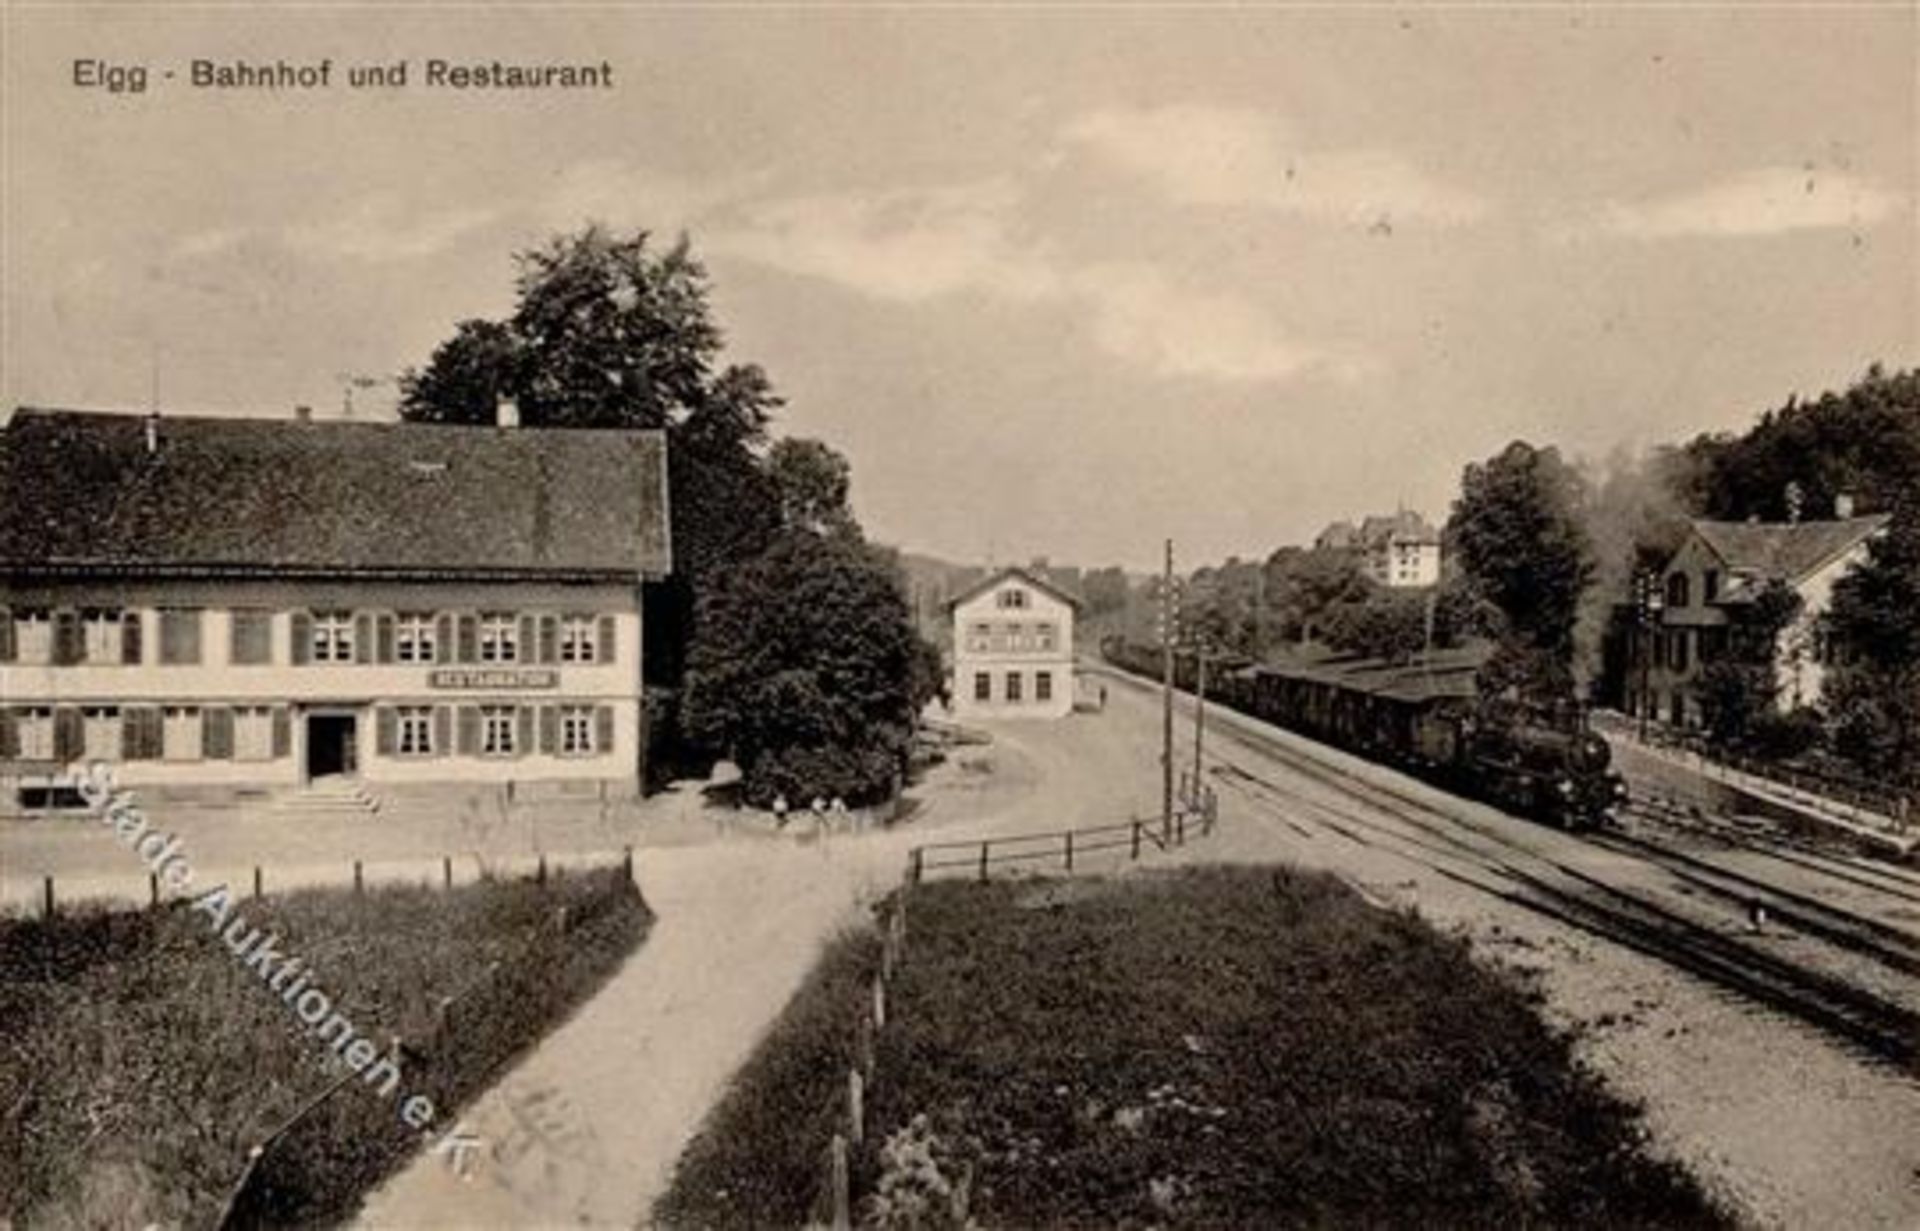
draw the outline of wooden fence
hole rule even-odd
[[[1218,819],[1218,797],[1204,784],[1186,791],[1171,823],[1140,820],[1042,833],[923,844],[911,849],[900,888],[887,902],[880,927],[881,945],[878,965],[856,1022],[852,1064],[844,1087],[844,1130],[831,1137],[825,1160],[827,1219],[834,1231],[846,1231],[852,1226],[852,1151],[865,1145],[868,1136],[867,1111],[871,1098],[878,1038],[889,1022],[889,988],[905,961],[909,908],[915,887],[942,870],[965,869],[980,880],[990,879],[994,867],[1057,863],[1064,872],[1073,873],[1076,860],[1097,852],[1125,850],[1129,861],[1137,860],[1145,848],[1162,850],[1185,843],[1191,828],[1195,836],[1210,835]],[[950,1213],[955,1225],[968,1225],[969,1177],[954,1186]]]
[[[478,876],[460,883],[467,884],[493,876],[514,876],[518,868],[542,885],[549,875],[549,855],[544,854],[510,857],[482,867]],[[340,880],[312,880],[314,865],[301,865],[302,876],[290,887],[301,890],[351,887],[356,892],[364,892],[368,883],[368,864],[360,859],[351,862],[351,882],[346,881],[347,863],[339,864]],[[629,844],[620,851],[570,852],[564,864],[555,859],[554,868],[587,869],[606,867],[609,857],[617,855],[630,879],[633,871],[633,849]],[[389,861],[372,865],[377,869],[405,868],[405,875],[383,875],[378,883],[396,885],[435,885],[435,879],[425,871],[431,866],[429,859]],[[210,891],[214,886],[170,894],[159,873],[147,874],[147,908],[159,908],[164,902],[191,899]],[[42,918],[52,918],[68,900],[60,894],[55,875],[43,875],[37,900]],[[251,867],[251,899],[264,898],[269,886],[268,869],[258,864]],[[454,856],[444,855],[439,860],[438,887],[449,890],[455,887]],[[99,901],[98,894],[74,899],[74,901]],[[83,883],[97,881],[98,877],[81,877]],[[130,900],[124,897],[117,900],[125,904]]]

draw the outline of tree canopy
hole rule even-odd
[[[1826,620],[1829,636],[1841,648],[1840,661],[1828,680],[1826,701],[1835,731],[1834,746],[1869,772],[1911,789],[1920,789],[1920,617],[1920,492],[1901,505],[1885,535],[1870,543],[1868,559],[1845,575],[1835,586]]]
[[[814,794],[841,795],[853,803],[882,796],[904,767],[919,700],[929,686],[928,669],[895,575],[879,556],[855,539],[788,527],[766,551],[715,580],[702,597],[699,612],[700,637],[690,656],[683,721],[693,736],[729,752],[743,771],[748,800],[763,805],[782,793],[800,803]]]
[[[1493,458],[1467,466],[1446,533],[1469,585],[1499,613],[1498,650],[1483,679],[1483,687],[1495,692],[1512,688],[1527,696],[1555,700],[1572,694],[1574,635],[1582,596],[1593,574],[1590,541],[1580,515],[1583,481],[1552,447],[1539,449],[1517,440]]]

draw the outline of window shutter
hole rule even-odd
[[[395,628],[395,616],[390,613],[381,613],[375,618],[376,638],[376,661],[380,663],[390,663],[394,661]]]
[[[535,661],[539,621],[534,615],[524,614],[518,620],[518,640],[516,660],[523,663]]]
[[[558,617],[553,615],[544,615],[540,618],[539,631],[539,651],[538,660],[543,663],[555,663],[558,659]]]
[[[540,708],[539,727],[541,753],[551,755],[557,751],[558,741],[559,709],[553,706],[544,706]]]
[[[291,660],[296,665],[309,663],[312,649],[312,615],[307,612],[296,611],[290,614]]]
[[[15,661],[17,654],[13,616],[9,609],[0,609],[0,662],[8,662]]]
[[[436,618],[435,629],[435,662],[444,663],[451,661],[453,656],[454,623],[452,615],[441,614]]]
[[[276,706],[272,714],[272,733],[273,755],[276,759],[285,758],[291,754],[291,716],[289,708],[285,706]]]
[[[596,753],[603,755],[613,752],[614,733],[613,710],[608,704],[595,707],[594,719],[595,723],[594,737]]]
[[[472,663],[477,661],[477,617],[471,613],[458,616],[458,661],[462,663]]]
[[[121,640],[122,662],[126,664],[137,665],[143,661],[144,612],[136,609],[129,609],[123,612],[121,630]]]
[[[62,763],[68,763],[78,758],[84,750],[84,734],[83,721],[80,711],[74,707],[62,706],[54,711],[53,754],[55,760]]]
[[[362,613],[354,616],[354,662],[362,664],[373,661],[373,620],[370,614]]]
[[[445,705],[438,705],[433,708],[432,750],[436,756],[446,756],[452,752],[451,741],[451,709]]]
[[[394,756],[397,744],[397,713],[391,706],[380,706],[375,708],[376,730],[376,750],[380,756]]]
[[[55,664],[73,664],[82,661],[84,654],[84,644],[78,612],[70,609],[60,609],[54,613],[52,660]]]
[[[234,712],[231,707],[215,706],[204,710],[202,730],[204,758],[210,760],[230,760],[233,756],[234,734]]]
[[[480,716],[476,707],[469,705],[458,706],[458,751],[461,755],[472,756],[479,754]]]
[[[612,615],[604,615],[599,618],[595,652],[596,661],[609,664],[615,662],[615,621]]]
[[[19,754],[15,715],[11,709],[0,706],[0,759],[15,759]]]
[[[515,754],[517,756],[526,756],[532,747],[534,739],[534,706],[523,705],[516,708]]]

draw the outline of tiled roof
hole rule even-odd
[[[1701,539],[1730,569],[1791,582],[1798,581],[1869,538],[1888,523],[1885,514],[1841,520],[1782,523],[1695,521],[1692,526]]]
[[[311,574],[527,576],[661,576],[671,567],[664,437],[658,432],[445,426],[422,424],[162,416],[157,420],[157,448],[148,452],[145,416],[22,408],[0,437],[0,571],[19,574],[100,570],[173,574],[272,571]]]
[[[946,605],[949,611],[1010,578],[1017,578],[1051,595],[1077,612],[1082,605],[1081,600],[1066,589],[1054,583],[1049,579],[1025,568],[1010,567],[1002,569],[987,576],[949,600]]]

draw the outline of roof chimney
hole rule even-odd
[[[1834,505],[1834,512],[1836,519],[1843,520],[1852,518],[1855,513],[1855,499],[1850,493],[1840,493],[1835,496]]]
[[[311,422],[312,416],[312,408],[308,405],[296,405],[294,409],[294,417],[297,422],[306,423]]]
[[[514,399],[503,397],[498,400],[496,411],[496,423],[498,427],[507,429],[516,428],[520,425],[520,418],[517,403]]]
[[[144,427],[144,440],[146,453],[150,456],[157,454],[159,439],[159,425],[160,417],[158,411],[154,410],[149,412],[145,418]]]

